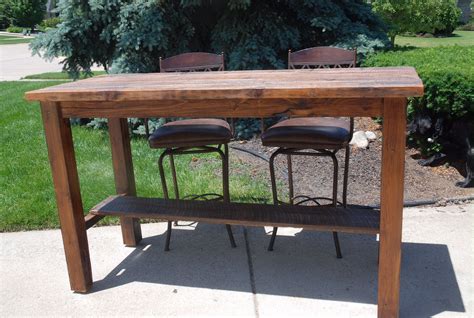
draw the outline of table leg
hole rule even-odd
[[[127,119],[123,118],[108,118],[109,133],[112,152],[112,158],[116,190],[117,194],[136,195],[136,190],[130,141]],[[140,223],[138,218],[120,217],[123,241],[126,246],[136,246],[142,238]]]
[[[88,243],[83,210],[78,174],[77,170],[72,136],[69,118],[62,118],[59,104],[51,102],[42,102],[41,108],[48,151],[55,191],[59,217],[71,289],[77,292],[86,292],[92,286],[92,277]]]
[[[398,317],[399,311],[401,248],[403,204],[405,147],[406,133],[406,98],[385,98],[383,112],[383,138],[382,161],[381,209],[380,232],[380,254],[378,280],[378,317]]]

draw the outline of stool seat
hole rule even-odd
[[[261,135],[261,139],[264,146],[283,147],[299,149],[310,149],[316,146],[324,148],[336,149],[344,147],[350,142],[351,131],[350,122],[346,120],[336,118],[318,117],[311,117],[307,118],[293,118],[281,121],[271,127]]]
[[[156,130],[154,132],[149,138],[149,144],[151,148],[164,148],[187,147],[195,147],[218,144],[225,144],[231,141],[232,135],[230,126],[225,120],[219,119],[187,119],[167,123]]]

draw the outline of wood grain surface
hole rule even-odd
[[[257,226],[298,227],[323,231],[336,231],[341,232],[375,234],[379,232],[379,210],[352,207],[344,208],[338,208],[323,206],[316,206],[268,205],[245,203],[228,203],[212,201],[170,200],[155,198],[145,198],[130,196],[111,196],[91,209],[91,214],[105,216],[121,216],[145,218],[155,218],[166,220],[198,221],[206,223]]]
[[[423,85],[414,68],[410,67],[394,67],[390,68],[317,69],[313,70],[267,70],[183,73],[160,73],[105,75],[28,92],[26,94],[27,100],[52,101],[134,101],[161,100],[245,99],[304,98],[351,98],[406,97],[421,96],[423,92]]]

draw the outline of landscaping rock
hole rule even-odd
[[[377,138],[376,134],[374,132],[370,131],[366,131],[365,134],[368,140],[371,141],[375,141]]]
[[[364,131],[358,131],[354,133],[353,136],[352,141],[351,139],[350,144],[355,146],[358,148],[366,149],[368,147],[369,143],[369,141]]]

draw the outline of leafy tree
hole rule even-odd
[[[11,10],[10,7],[9,1],[5,0],[0,0],[0,29],[6,29],[10,24],[10,17],[11,15],[10,10]]]
[[[46,6],[46,0],[9,0],[10,14],[10,22],[14,25],[31,28],[31,30],[34,30],[35,25],[40,23],[43,19],[45,14]]]
[[[373,0],[372,4],[374,11],[380,14],[390,27],[389,34],[392,44],[394,44],[395,36],[399,34],[408,32],[415,33],[422,33],[443,34],[448,35],[452,33],[457,25],[460,13],[455,0]]]

